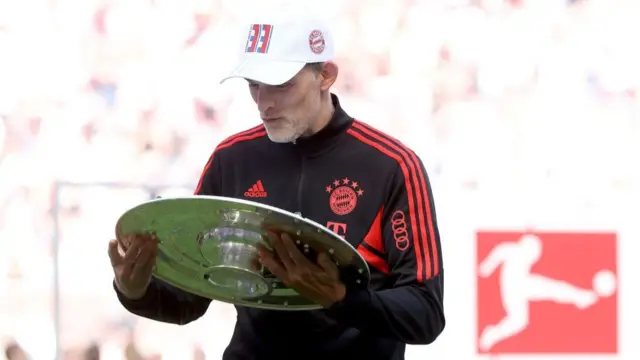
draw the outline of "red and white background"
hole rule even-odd
[[[433,184],[444,256],[447,326],[440,338],[429,346],[409,346],[407,359],[640,359],[640,289],[638,285],[640,242],[640,53],[638,47],[640,1],[636,0],[378,0],[307,1],[333,20],[341,75],[333,88],[350,114],[403,140],[421,155]],[[95,341],[104,359],[164,359],[219,358],[231,335],[236,316],[231,306],[215,303],[203,319],[182,328],[129,317],[115,299],[110,283],[112,275],[106,255],[106,241],[113,236],[113,222],[126,208],[155,195],[189,194],[213,147],[227,135],[259,123],[255,108],[242,80],[218,85],[218,80],[235,61],[231,50],[245,46],[246,29],[238,24],[248,10],[287,1],[213,0],[152,1],[142,0],[0,0],[0,344],[16,342],[36,360],[52,360],[57,338],[65,359],[80,359],[87,346]],[[59,283],[53,282],[53,239],[58,246]],[[143,188],[158,185],[176,188],[154,195]],[[59,312],[54,312],[54,289],[59,290]],[[55,193],[58,180],[71,184]]]

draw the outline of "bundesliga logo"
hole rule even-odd
[[[618,290],[616,233],[555,233],[479,232],[477,236],[478,306],[477,310],[478,352],[496,354],[532,353],[579,354],[617,354],[618,331],[617,296]]]

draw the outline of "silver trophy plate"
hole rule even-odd
[[[259,263],[257,244],[271,247],[266,239],[268,231],[289,234],[303,254],[312,260],[321,251],[326,252],[337,265],[341,272],[349,272],[354,275],[342,278],[357,283],[346,286],[367,284],[370,277],[368,265],[356,250],[342,238],[325,227],[301,216],[273,207],[250,201],[223,197],[205,196],[188,196],[188,197],[160,198],[143,203],[125,212],[118,220],[116,226],[116,237],[122,247],[127,248],[126,238],[132,234],[156,234],[159,242],[159,250],[153,276],[182,290],[208,298],[241,306],[279,310],[314,310],[322,307],[301,296],[294,290],[286,286]]]

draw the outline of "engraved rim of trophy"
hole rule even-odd
[[[171,285],[188,292],[214,300],[230,303],[235,305],[276,310],[314,310],[322,308],[286,286],[259,263],[258,243],[270,249],[267,232],[288,233],[304,255],[313,258],[320,251],[327,252],[341,271],[353,271],[354,275],[347,278],[355,285],[367,285],[370,276],[369,267],[360,254],[345,240],[327,228],[300,215],[251,201],[231,198],[199,195],[194,196],[154,199],[135,206],[125,212],[116,222],[116,237],[120,240],[132,233],[153,232],[158,236],[159,251],[153,276]]]

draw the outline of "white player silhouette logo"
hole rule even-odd
[[[479,346],[482,351],[488,351],[496,344],[525,330],[529,322],[529,302],[536,301],[551,301],[563,304],[572,304],[581,309],[585,309],[595,304],[600,297],[607,297],[613,295],[617,286],[614,272],[607,270],[598,271],[593,278],[593,289],[582,289],[566,282],[531,273],[532,266],[539,260],[542,253],[542,241],[535,235],[524,235],[517,243],[503,243],[495,247],[482,262],[479,267],[479,275],[485,278],[490,276],[496,269],[502,265],[499,279],[502,302],[506,315],[498,324],[486,326],[479,339]]]

